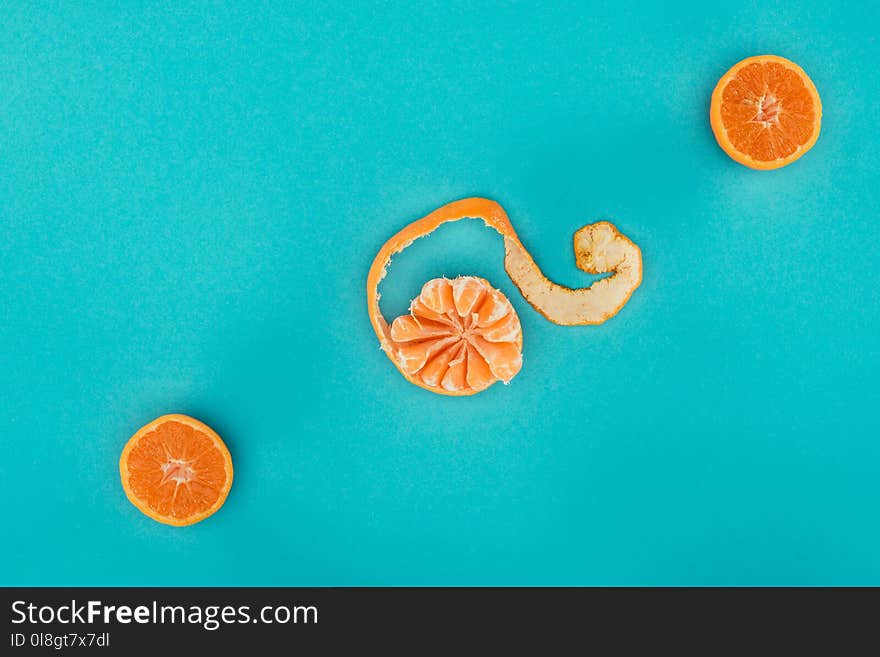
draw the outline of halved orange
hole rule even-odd
[[[410,314],[398,317],[391,323],[390,336],[400,370],[408,380],[431,391],[451,395],[470,395],[485,389],[500,380],[507,383],[520,371],[522,364],[522,336],[519,318],[506,296],[482,278],[465,276],[454,279],[438,278],[427,282],[418,297],[411,302]]]
[[[776,169],[787,165],[798,159],[814,145],[820,133],[822,111],[821,100],[814,84],[801,67],[787,59],[771,55],[763,55],[748,58],[736,64],[720,79],[712,95],[710,121],[716,139],[723,150],[735,161],[755,169]]]
[[[119,463],[122,486],[129,500],[146,515],[162,523],[177,526],[191,525],[204,519],[216,512],[225,502],[233,480],[233,470],[231,456],[226,446],[216,432],[202,422],[184,415],[173,414],[160,417],[141,428],[130,439],[123,450]]]

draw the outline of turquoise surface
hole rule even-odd
[[[878,4],[762,1],[730,4],[608,3],[296,3],[8,3],[0,7],[0,366],[0,585],[880,584],[880,308],[880,183]],[[618,316],[600,327],[558,327],[534,313],[503,272],[501,238],[474,220],[445,227],[397,258],[383,287],[385,315],[396,316],[431,276],[481,274],[509,295],[524,324],[524,368],[512,383],[463,400],[430,394],[405,381],[381,352],[366,315],[364,282],[372,257],[391,233],[446,202],[475,194],[500,201],[546,274],[571,287],[590,282],[574,265],[570,237],[582,224],[609,218],[644,250],[645,282]],[[825,108],[821,137],[812,152],[783,170],[756,173],[733,162],[717,147],[708,123],[709,96],[718,78],[737,60],[759,53],[776,53],[800,63],[818,86]],[[168,412],[190,413],[215,427],[232,450],[237,475],[227,503],[215,517],[188,529],[164,527],[139,513],[122,494],[116,461],[126,440],[140,425]]]

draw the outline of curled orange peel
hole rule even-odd
[[[429,234],[442,224],[465,218],[478,218],[503,236],[505,249],[505,270],[527,301],[548,320],[561,325],[597,325],[614,316],[626,303],[642,280],[642,262],[640,249],[609,222],[599,222],[582,227],[574,235],[575,264],[585,272],[593,274],[612,273],[587,287],[573,289],[554,283],[545,276],[520,240],[503,208],[496,201],[475,197],[449,203],[405,227],[384,244],[372,262],[367,279],[367,300],[370,319],[383,351],[407,379],[417,385],[441,394],[468,395],[483,389],[467,386],[452,391],[424,381],[405,364],[400,352],[400,344],[392,334],[392,329],[380,311],[378,287],[385,275],[392,256],[404,250],[416,240]]]

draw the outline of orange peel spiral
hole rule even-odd
[[[501,369],[501,356],[495,364],[483,357],[487,365],[495,365],[504,376],[496,376],[489,382],[473,374],[473,385],[468,384],[466,367],[462,380],[459,362],[452,363],[459,369],[444,382],[445,370],[438,380],[434,374],[425,379],[420,373],[421,353],[414,362],[406,359],[407,349],[401,349],[402,326],[413,329],[420,326],[418,297],[413,303],[410,316],[402,316],[389,326],[379,307],[380,295],[378,289],[393,255],[402,251],[416,240],[429,234],[442,224],[465,218],[478,218],[502,235],[505,248],[505,270],[527,301],[548,320],[561,325],[597,325],[614,316],[623,307],[642,280],[642,262],[640,249],[610,223],[604,221],[583,226],[574,235],[575,263],[581,270],[593,274],[612,273],[587,287],[572,289],[553,282],[544,275],[520,240],[503,208],[496,201],[475,197],[449,203],[407,226],[387,241],[374,258],[367,277],[367,300],[370,319],[383,351],[409,381],[434,392],[450,395],[471,395],[499,380],[509,381],[519,370],[518,356],[511,351],[507,355],[511,359],[507,370]],[[444,336],[457,338],[458,349],[470,353],[471,343],[457,334]],[[497,293],[509,305],[507,298],[481,279],[465,277],[486,284],[482,294]],[[436,279],[425,285],[446,285],[435,281],[446,281],[451,286],[456,283],[447,279]],[[508,342],[521,348],[521,331],[517,338]],[[412,339],[408,344],[419,344],[427,338],[421,335],[419,340]],[[437,353],[430,352],[422,366]]]

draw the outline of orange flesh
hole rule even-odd
[[[425,387],[441,390],[449,394],[471,394],[483,390],[499,380],[508,383],[520,370],[522,363],[521,349],[522,339],[520,322],[512,306],[505,296],[483,279],[474,277],[460,277],[453,280],[443,278],[433,279],[425,284],[419,296],[411,302],[410,315],[399,316],[391,323],[390,336],[397,361],[406,373]]]
[[[195,419],[180,415],[169,415],[158,419],[142,428],[128,441],[120,460],[120,472],[124,489],[131,502],[149,516],[163,523],[181,526],[195,523],[214,513],[224,502],[232,483],[232,464],[228,449],[214,431]]]
[[[367,284],[368,313],[381,347],[399,370],[412,383],[437,393],[451,395],[470,395],[484,388],[464,385],[459,388],[446,388],[432,374],[426,379],[404,362],[389,325],[380,311],[378,287],[394,254],[403,250],[415,240],[429,234],[444,223],[466,218],[479,218],[503,236],[505,248],[505,270],[528,302],[549,320],[562,325],[600,324],[616,314],[639,285],[642,277],[641,253],[637,246],[624,236],[608,221],[583,226],[574,236],[575,264],[584,271],[595,274],[610,272],[611,276],[597,281],[588,287],[572,289],[556,284],[545,277],[521,242],[502,207],[496,202],[482,198],[469,198],[450,203],[407,226],[387,241],[378,252],[368,273]],[[456,360],[457,354],[449,355],[450,363]],[[437,357],[446,358],[448,354],[438,352]],[[506,375],[496,378],[507,380]],[[470,345],[478,352],[477,345]]]
[[[818,137],[821,124],[821,102],[815,87],[804,71],[794,63],[780,57],[760,56],[744,60],[736,65],[721,78],[713,94],[710,112],[711,123],[718,143],[734,160],[756,169],[772,169],[784,166],[796,160],[812,147]]]

